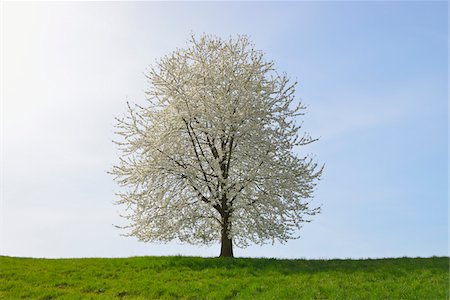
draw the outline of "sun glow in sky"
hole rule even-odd
[[[120,207],[112,205],[117,187],[107,172],[116,161],[119,153],[111,141],[114,137],[114,117],[124,114],[127,100],[143,104],[146,84],[143,72],[157,59],[178,47],[184,47],[191,34],[211,33],[225,38],[237,34],[245,34],[276,63],[276,69],[299,81],[297,94],[308,107],[303,128],[321,140],[298,151],[302,153],[314,153],[319,163],[325,163],[324,175],[318,187],[314,202],[323,206],[323,212],[302,228],[300,239],[288,243],[235,249],[235,256],[309,258],[343,258],[448,255],[448,122],[447,84],[448,80],[448,7],[446,2],[215,2],[176,3],[172,2],[39,2],[4,2],[2,11],[1,176],[0,255],[43,257],[107,257],[145,255],[173,255],[218,256],[219,244],[208,247],[183,245],[175,242],[167,244],[145,244],[119,235],[124,232],[113,226],[127,224],[119,217]]]

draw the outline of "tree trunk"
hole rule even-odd
[[[219,258],[220,257],[233,257],[232,240],[228,235],[229,231],[231,228],[231,223],[229,219],[230,216],[228,212],[225,212],[222,216],[222,220],[221,241],[221,250]],[[225,200],[224,203],[226,203]]]
[[[228,237],[227,231],[225,227],[222,229],[221,236],[221,248],[220,257],[233,257],[232,240],[232,239]]]

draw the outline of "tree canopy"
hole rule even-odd
[[[145,105],[128,105],[128,113],[117,121],[118,144],[122,152],[120,160],[111,172],[123,188],[116,203],[125,205],[128,209],[129,235],[144,241],[169,241],[174,239],[193,244],[209,244],[221,241],[221,256],[233,256],[233,244],[239,247],[278,241],[283,242],[298,237],[298,229],[321,209],[310,205],[314,190],[323,168],[314,161],[311,155],[296,156],[294,150],[315,141],[306,133],[300,134],[299,120],[306,109],[295,97],[296,82],[292,83],[288,77],[275,71],[273,61],[266,60],[263,52],[257,50],[245,35],[226,39],[205,35],[199,38],[192,37],[186,48],[176,50],[160,59],[146,74],[149,84]]]

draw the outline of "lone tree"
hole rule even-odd
[[[128,236],[134,236],[143,241],[169,241],[174,239],[193,244],[210,244],[221,240],[220,257],[233,257],[233,244],[244,248],[251,243],[260,244],[297,238],[296,233],[311,215],[318,213],[320,209],[310,207],[313,191],[322,171],[309,155],[298,157],[293,153],[294,148],[315,141],[307,134],[298,135],[300,127],[295,121],[305,108],[301,103],[294,105],[295,83],[291,83],[286,75],[280,75],[275,71],[273,62],[265,60],[263,52],[255,50],[246,36],[240,36],[224,40],[214,36],[203,36],[198,39],[192,37],[187,48],[177,50],[159,60],[147,74],[150,86],[146,93],[148,102],[143,106],[128,104],[128,113],[122,118],[118,118],[117,133],[122,137],[118,143],[123,155],[111,172],[118,183],[125,188],[117,203],[126,205],[130,214],[123,216],[130,220]]]

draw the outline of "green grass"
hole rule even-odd
[[[75,259],[44,259],[0,257],[0,298],[5,299],[181,299],[348,299],[449,299],[449,257],[376,259],[360,260],[287,260],[240,258],[230,259],[187,257],[138,257],[113,259],[101,258]]]

